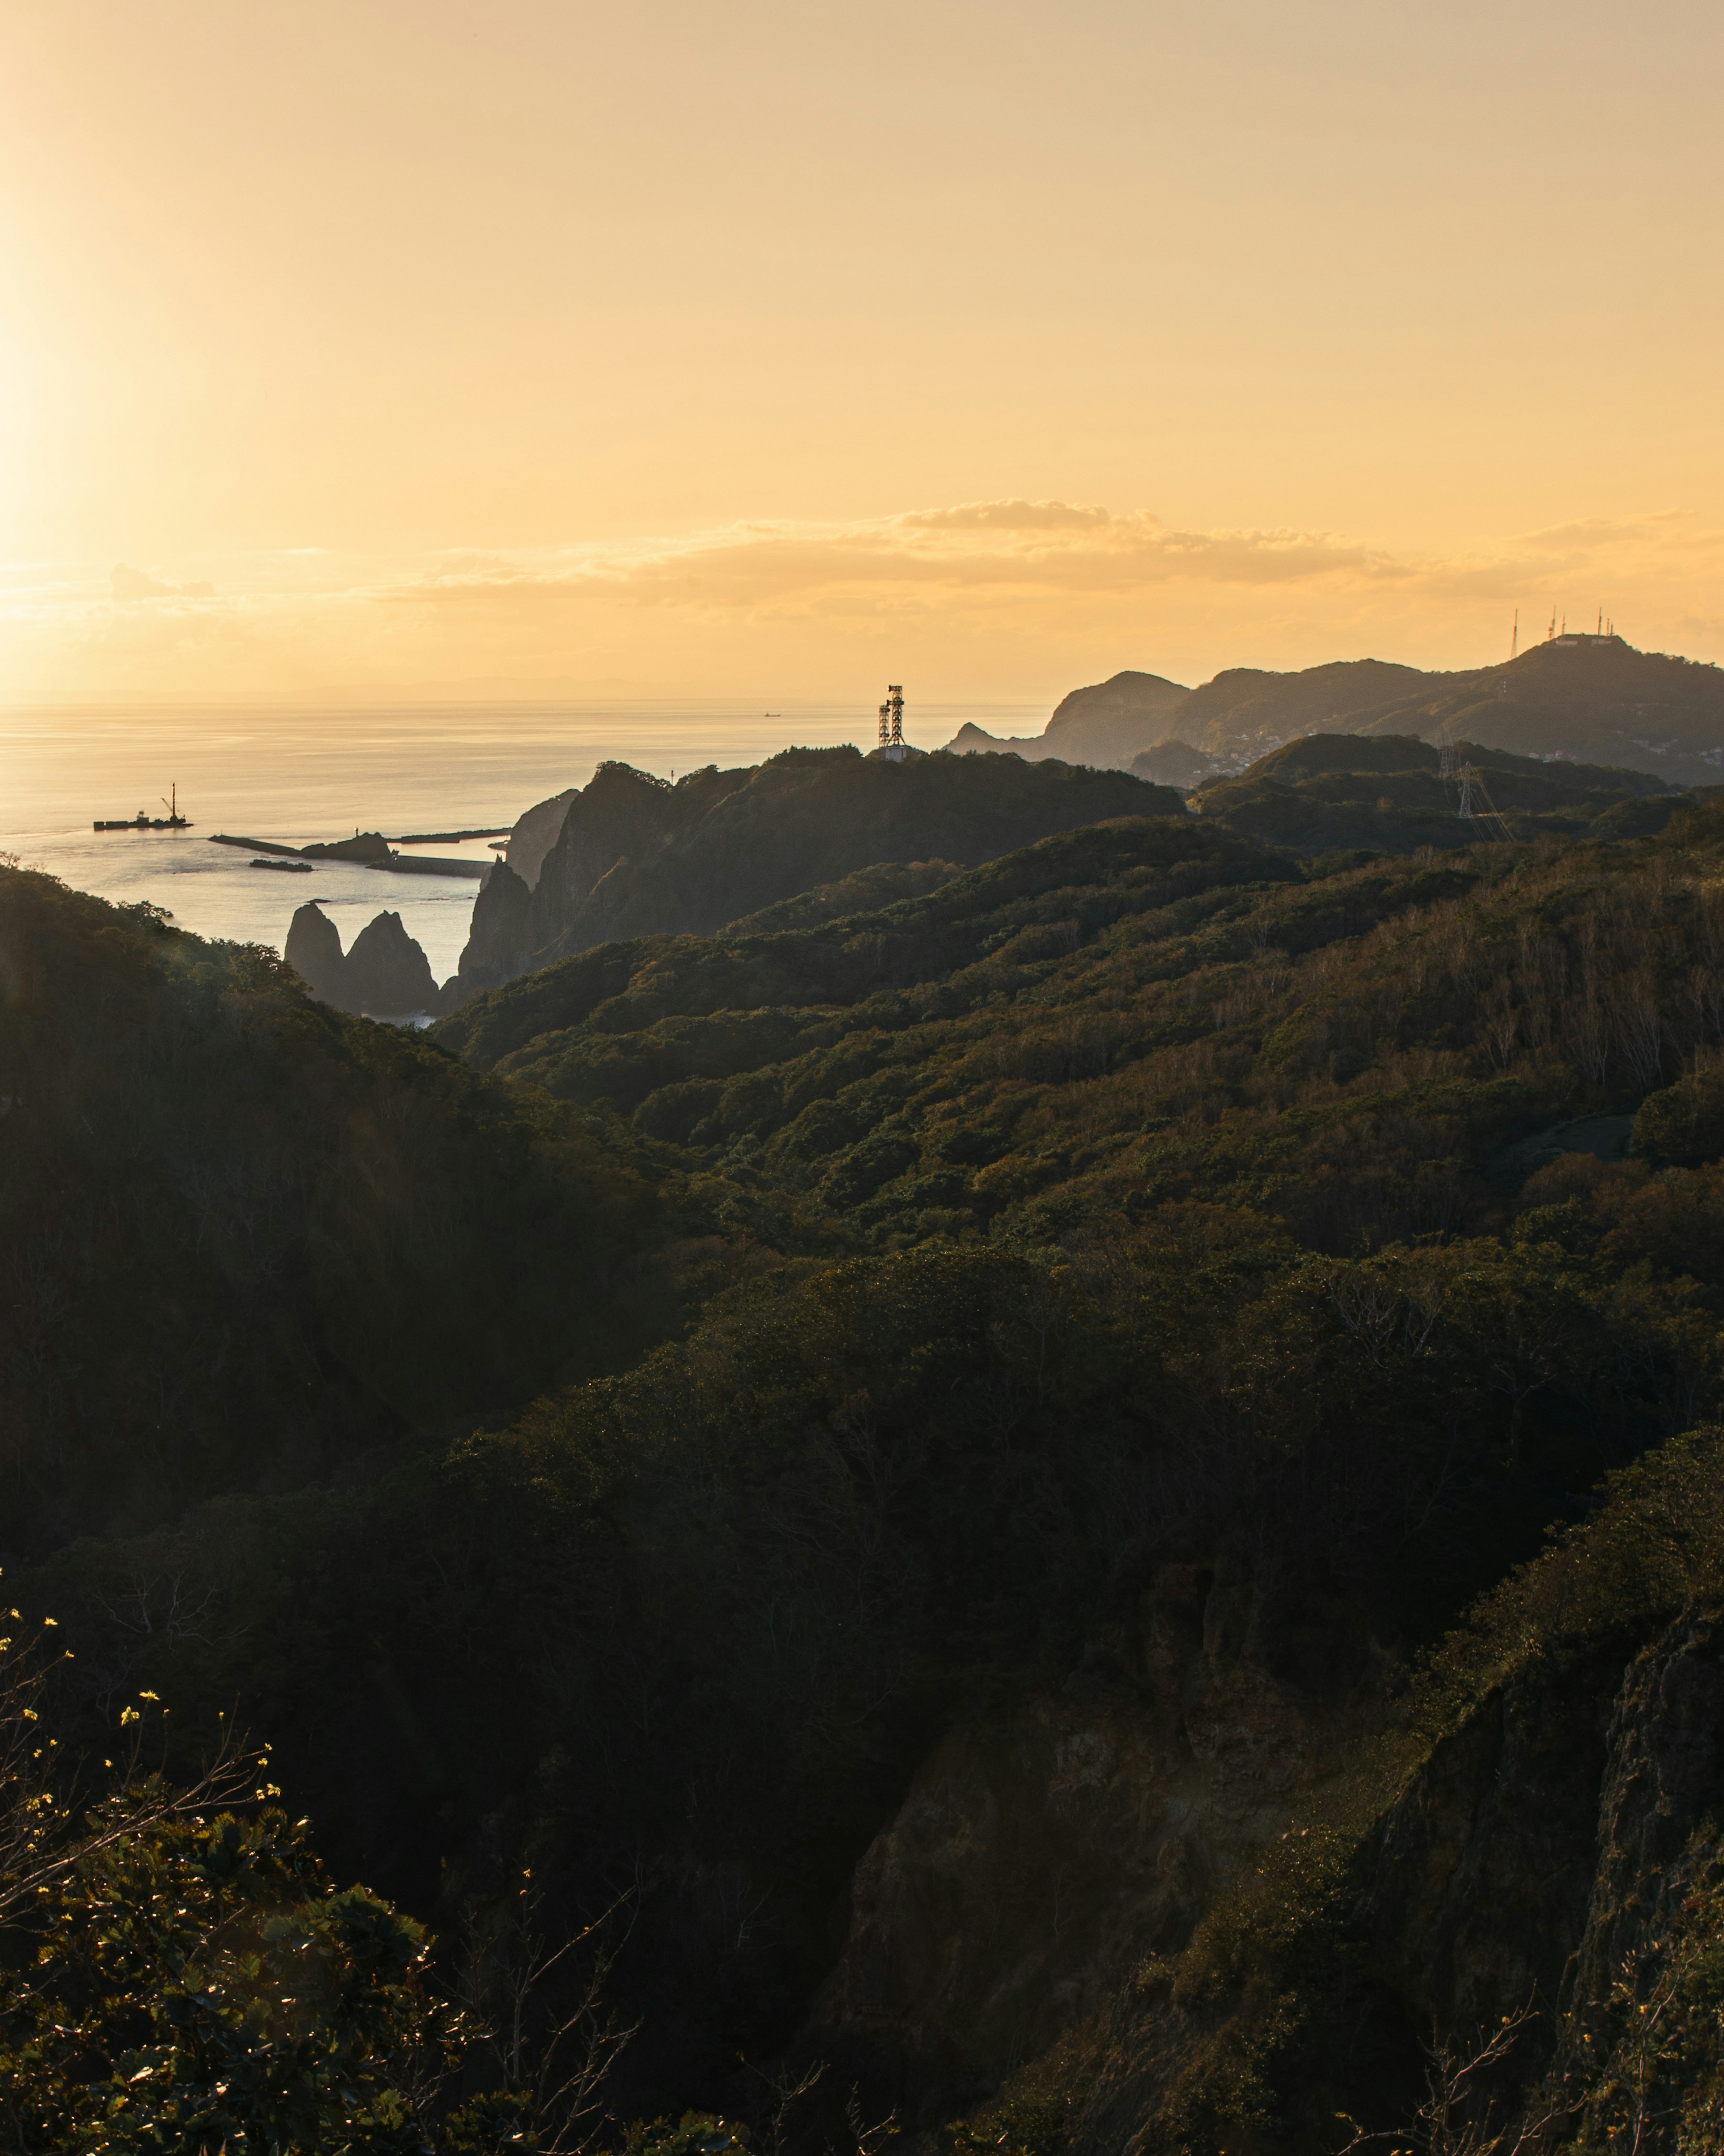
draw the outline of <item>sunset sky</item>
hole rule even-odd
[[[1046,699],[1129,665],[1195,681],[1228,665],[1296,665],[1368,653],[1439,667],[1494,661],[1558,609],[1588,625],[1601,605],[1634,643],[1724,660],[1724,187],[1716,101],[1724,12],[1700,0],[8,0],[0,9],[0,701],[654,693],[871,698],[888,677],[932,698]]]

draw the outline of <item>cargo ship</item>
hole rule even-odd
[[[141,808],[131,819],[95,819],[92,828],[96,831],[185,829],[190,827],[190,819],[181,815],[177,810],[177,784],[171,788],[172,798],[163,799],[162,805],[169,811],[165,818],[153,818]]]

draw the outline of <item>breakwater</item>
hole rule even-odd
[[[297,846],[250,837],[222,834],[210,835],[207,843],[244,849],[254,854],[313,863],[320,861],[340,862],[382,872],[483,880],[493,865],[490,860],[471,857],[443,857],[398,855],[391,850],[392,843],[377,833],[359,834],[351,839]]]

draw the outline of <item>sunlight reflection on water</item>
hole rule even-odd
[[[0,849],[106,899],[151,901],[197,933],[281,947],[294,908],[314,896],[337,923],[345,944],[379,911],[398,911],[441,980],[456,968],[478,886],[473,880],[387,875],[342,864],[319,865],[311,875],[280,875],[251,869],[246,852],[208,844],[215,831],[297,844],[376,829],[387,834],[508,825],[532,803],[588,780],[597,762],[613,757],[663,776],[713,763],[751,764],[786,746],[872,742],[873,718],[850,707],[806,706],[770,714],[692,703],[402,707],[382,711],[137,712],[85,710],[0,711]],[[1044,708],[946,706],[911,711],[911,737],[936,747],[968,717],[1001,732],[1039,730]],[[153,812],[172,782],[193,828],[185,832],[93,833],[92,820]],[[483,841],[410,850],[485,857]]]

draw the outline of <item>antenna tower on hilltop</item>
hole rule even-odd
[[[902,762],[907,752],[903,735],[904,694],[900,685],[890,685],[887,701],[879,707],[879,752],[886,761]]]
[[[1511,662],[1512,663],[1517,654],[1518,643],[1518,608],[1515,611],[1511,638]]]

